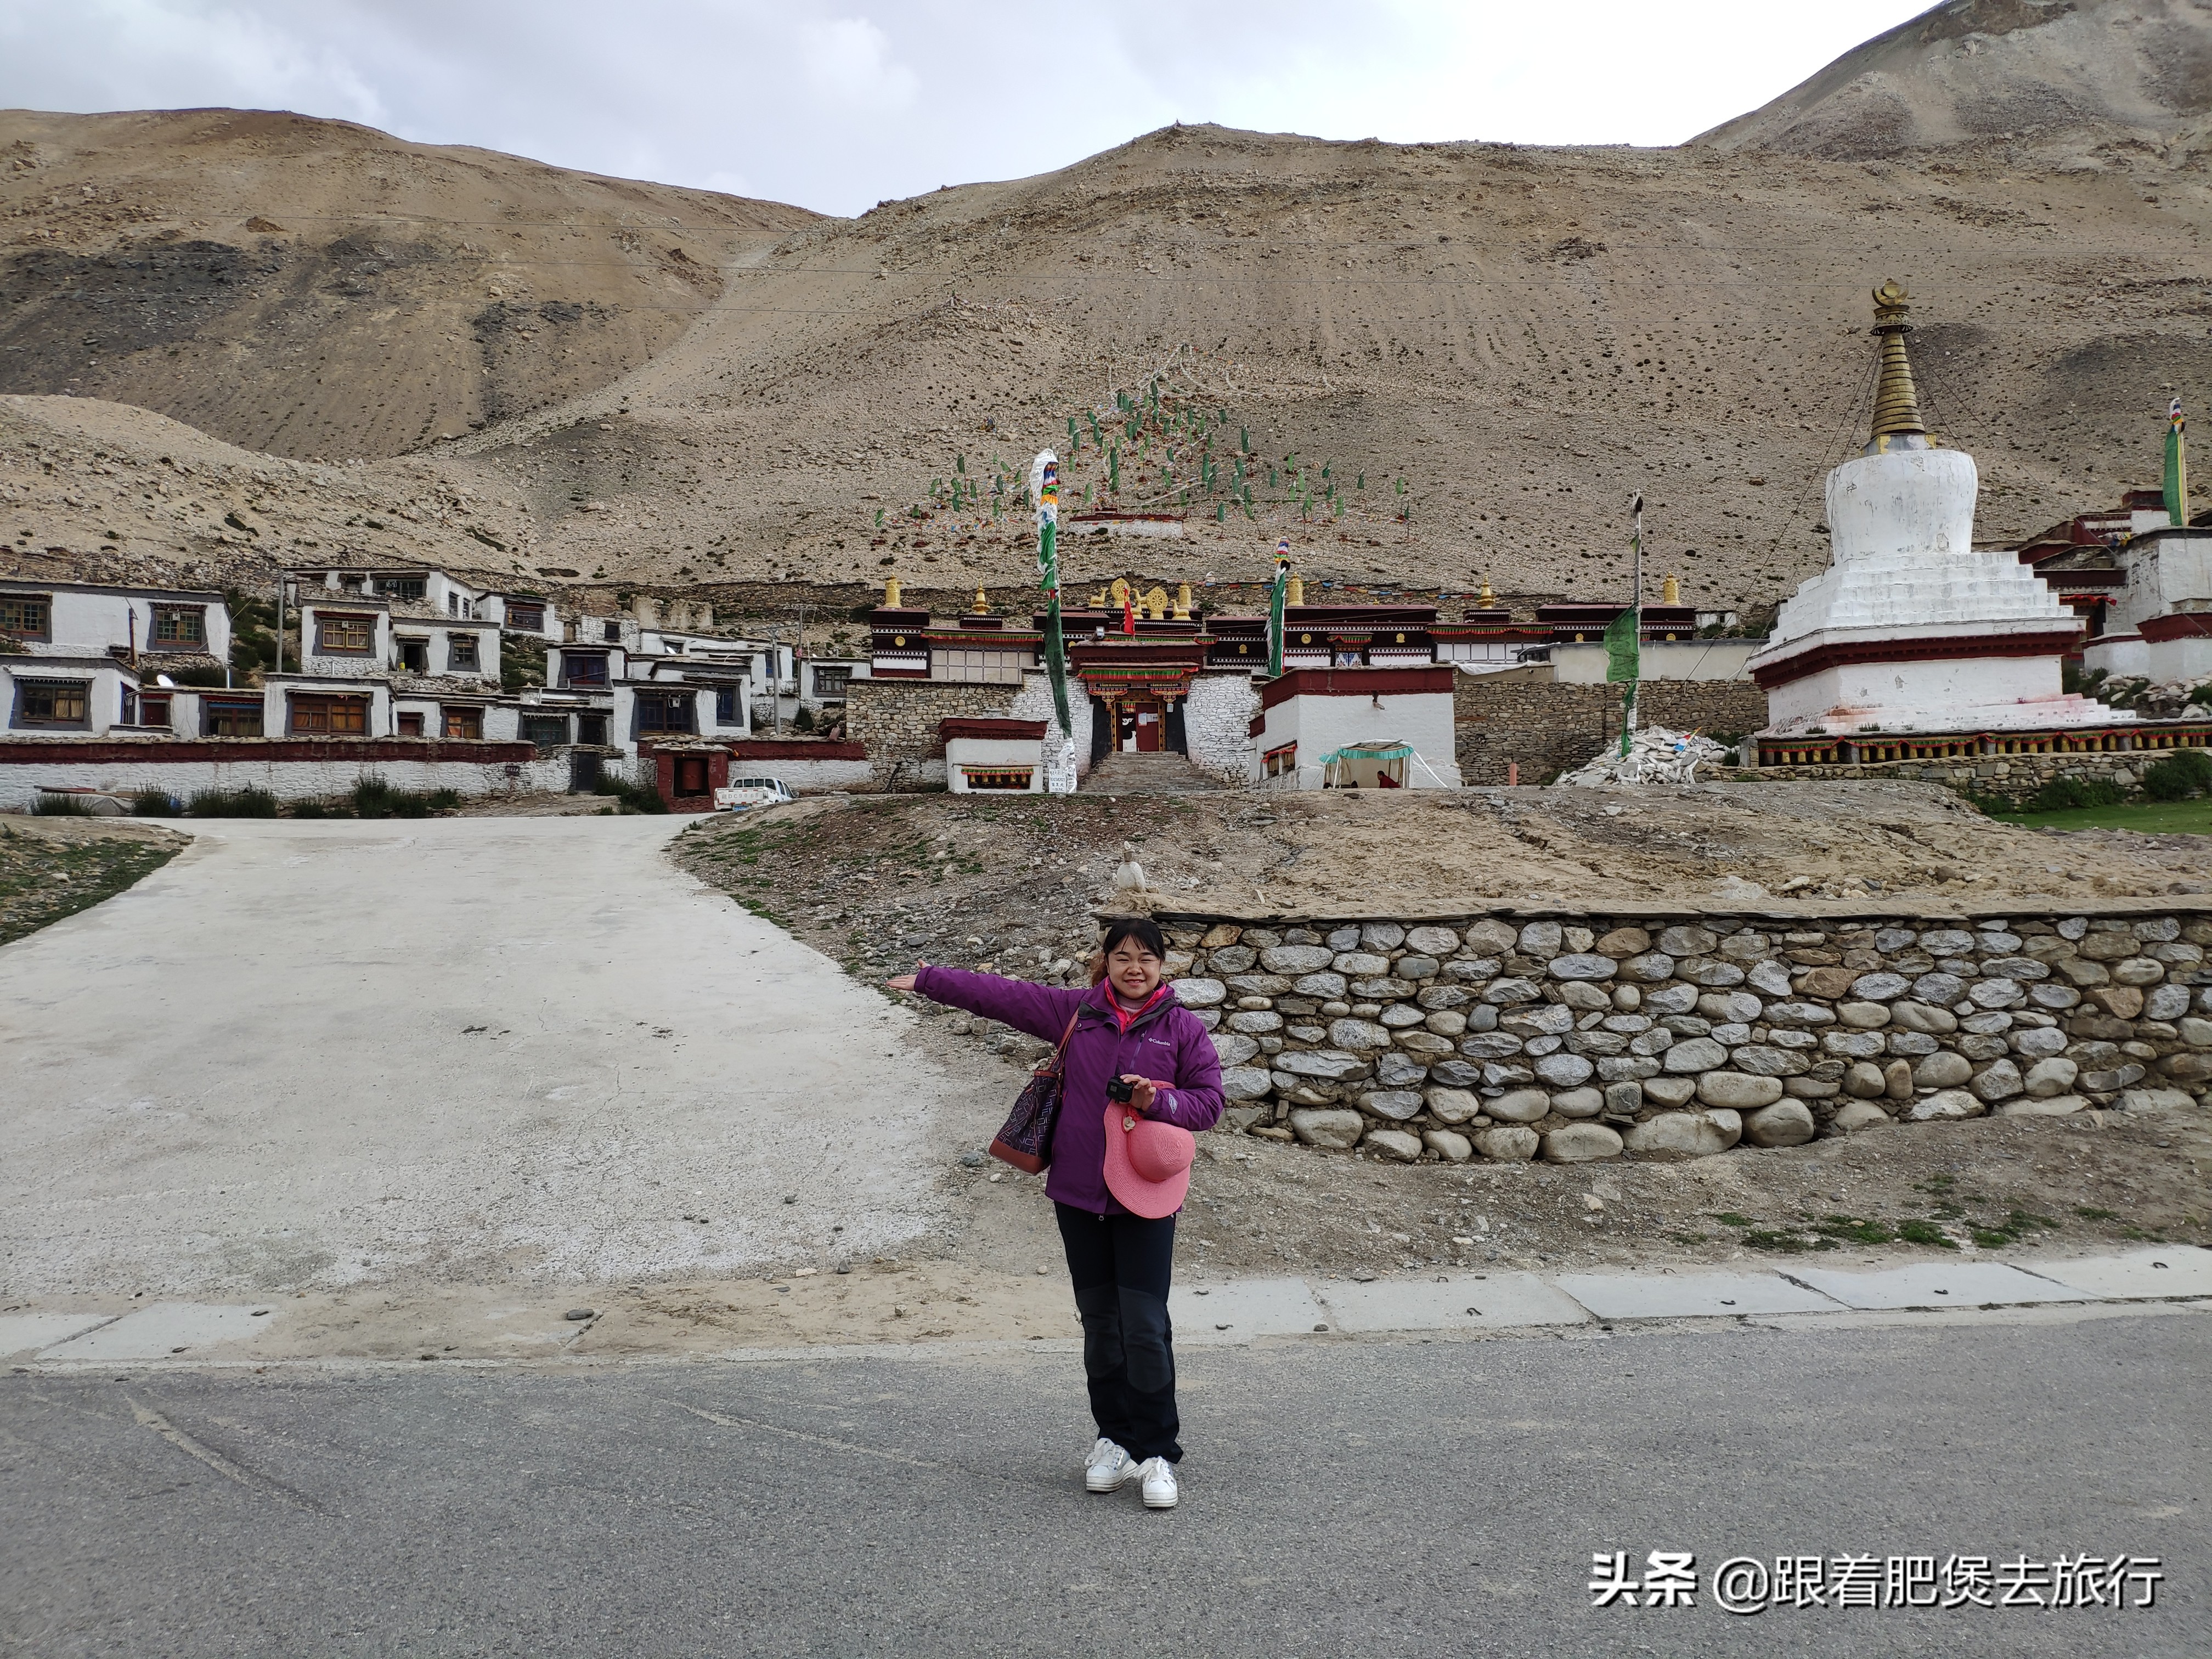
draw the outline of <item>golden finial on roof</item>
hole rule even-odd
[[[1663,584],[1662,604],[1668,606],[1677,606],[1681,603],[1679,577],[1675,574],[1670,574],[1665,576]]]
[[[979,614],[990,614],[985,588],[980,586],[975,592],[975,613]]]
[[[1477,604],[1483,608],[1493,608],[1496,603],[1496,597],[1491,582],[1486,575],[1477,598]]]
[[[1907,320],[1910,294],[1893,280],[1887,280],[1873,292],[1876,319],[1873,331],[1881,340],[1880,374],[1869,441],[1864,453],[1877,453],[1893,448],[1929,447],[1927,429],[1917,403],[1916,387],[1904,337],[1912,328]]]
[[[1175,619],[1180,621],[1191,619],[1192,592],[1190,585],[1187,580],[1178,584],[1173,614]]]
[[[1116,605],[1120,605],[1129,598],[1132,590],[1129,582],[1124,578],[1117,577],[1113,580],[1109,590],[1112,603]]]
[[[1144,604],[1152,621],[1166,620],[1169,608],[1169,598],[1164,587],[1156,586],[1144,596]]]
[[[1302,575],[1294,573],[1289,577],[1286,600],[1288,605],[1301,606],[1305,604],[1303,579]]]
[[[900,580],[895,574],[886,577],[884,581],[884,608],[900,608],[902,605],[902,591]]]

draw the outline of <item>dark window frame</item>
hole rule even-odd
[[[94,680],[68,678],[18,677],[14,680],[15,694],[11,713],[11,726],[16,729],[89,730]],[[31,703],[41,700],[50,710],[56,706],[57,695],[72,692],[77,712],[73,715],[30,713]]]
[[[210,737],[261,738],[265,734],[266,705],[260,700],[216,698],[204,698],[202,703],[202,725],[204,735]],[[250,714],[251,731],[226,732],[216,729],[221,723]]]
[[[603,652],[574,653],[564,651],[562,657],[562,680],[564,686],[604,688],[611,683],[611,665],[610,654]],[[596,675],[579,675],[576,669],[584,665],[594,665]]]
[[[633,694],[633,724],[635,735],[690,734],[695,731],[696,693],[688,689],[681,691],[641,690]],[[679,723],[669,723],[672,713],[679,715]],[[658,718],[648,720],[648,711],[654,711]]]
[[[155,603],[150,607],[152,617],[147,648],[150,651],[206,651],[208,641],[205,605]],[[191,636],[175,635],[165,637],[161,632],[164,623],[179,623],[188,620],[196,633]]]
[[[312,693],[293,693],[287,696],[286,720],[288,734],[297,737],[367,738],[368,732],[371,698],[343,694]],[[341,711],[359,711],[360,729],[341,728],[333,720],[320,726],[301,724],[301,714],[322,714],[327,719]]]
[[[0,594],[0,632],[21,639],[51,642],[53,622],[53,601],[51,594]],[[37,627],[28,626],[25,619],[33,607],[40,615]]]
[[[374,653],[377,629],[375,614],[324,611],[319,608],[315,611],[317,655],[361,658],[369,657]],[[358,647],[332,645],[332,623],[365,624],[366,641]],[[349,627],[346,631],[349,636],[355,630]]]
[[[481,643],[478,636],[473,633],[455,632],[447,635],[448,670],[467,669],[471,672],[479,672],[482,665]],[[465,651],[467,659],[465,663],[460,658]]]

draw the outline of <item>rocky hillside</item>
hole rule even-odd
[[[854,592],[893,568],[936,602],[1033,580],[1018,476],[1045,443],[1066,453],[1071,503],[1170,511],[1184,520],[1181,541],[1073,538],[1065,561],[1073,581],[1257,580],[1284,534],[1311,575],[1369,590],[1412,585],[1464,593],[1486,576],[1516,596],[1617,592],[1626,581],[1626,500],[1644,492],[1652,569],[1680,571],[1687,598],[1741,609],[1771,603],[1826,560],[1819,482],[1859,441],[1873,367],[1868,289],[1894,276],[1918,298],[1917,354],[1930,415],[1981,464],[1983,538],[2015,538],[2155,477],[2166,399],[2212,396],[2205,140],[2183,94],[2120,106],[2143,34],[2094,3],[2044,7],[1950,5],[1844,59],[1836,86],[1941,79],[1954,109],[1988,107],[2072,40],[2088,62],[2106,42],[2105,104],[2082,103],[2059,141],[1940,142],[1935,94],[1919,97],[1910,146],[1873,159],[1801,142],[1835,102],[1808,92],[1678,150],[1341,143],[1200,127],[1171,127],[1053,173],[885,204],[858,219],[725,228],[713,282],[680,336],[617,379],[442,445],[434,419],[420,458],[350,470],[346,489],[414,502],[423,478],[481,506],[499,564],[615,586],[703,587],[726,612],[781,580]],[[119,490],[58,401],[17,399],[0,476],[16,544],[91,552],[154,522],[97,505]],[[392,515],[301,499],[264,520],[251,552],[274,557],[297,535],[332,550],[389,558]],[[2146,0],[2124,10],[2183,37],[2202,8]],[[164,557],[198,558],[206,544],[163,525]],[[151,458],[175,442],[167,433],[126,446]],[[291,395],[313,380],[301,345]]]
[[[298,458],[386,457],[602,386],[648,360],[720,295],[723,263],[813,220],[805,210],[688,190],[596,177],[485,151],[410,144],[353,124],[262,112],[206,110],[82,116],[0,111],[0,392],[95,397],[158,410],[240,447]]]
[[[2200,0],[1948,0],[1854,50],[1778,99],[1704,136],[1699,143],[1847,159],[1873,159],[1957,146],[2032,146],[2057,159],[2070,149],[2092,154],[2117,132],[2139,134],[2154,150],[2212,113],[2212,8]]]

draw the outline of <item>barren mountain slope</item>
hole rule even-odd
[[[1989,140],[2027,141],[2051,149],[2079,135],[2109,136],[2113,129],[2135,131],[2158,140],[2212,113],[2212,6],[2203,0],[1947,0],[1925,13],[1860,46],[1784,95],[1705,135],[1696,143],[1858,160]]]
[[[1688,598],[1740,607],[1772,602],[1826,561],[1820,478],[1860,441],[1873,362],[1867,289],[1895,276],[1917,295],[1916,351],[1930,415],[1981,464],[1983,539],[2014,538],[2155,477],[2166,398],[2212,392],[2204,140],[2179,126],[2160,149],[2133,129],[2077,123],[2046,148],[1990,140],[1869,162],[1697,145],[1662,151],[1336,143],[1175,127],[1040,178],[957,188],[806,228],[726,261],[724,294],[652,361],[600,390],[490,428],[413,464],[508,509],[493,532],[510,562],[619,586],[704,586],[730,606],[764,578],[852,586],[894,569],[933,603],[1033,580],[1026,520],[1006,488],[1042,444],[1068,453],[1068,419],[1084,416],[1067,498],[1185,513],[1181,542],[1073,537],[1064,554],[1070,580],[1257,579],[1279,534],[1316,578],[1468,591],[1486,575],[1509,595],[1618,592],[1626,581],[1626,498],[1645,492],[1650,568],[1680,570]],[[30,544],[92,548],[104,489],[45,404],[16,406],[27,438],[0,451],[0,477]],[[1146,401],[1156,374],[1175,419],[1165,441],[1131,441],[1115,393]],[[1945,71],[2001,88],[2020,58],[1990,50]],[[1117,495],[1088,420],[1121,455]],[[341,519],[322,547],[368,554]],[[266,554],[292,532],[273,520],[254,545]]]
[[[291,456],[383,457],[605,385],[669,343],[720,291],[720,264],[815,217],[801,209],[574,173],[483,150],[409,144],[365,127],[283,113],[207,110],[85,116],[0,111],[0,392],[72,394],[132,403],[185,420],[230,443]]]

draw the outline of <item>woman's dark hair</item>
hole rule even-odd
[[[1163,930],[1149,917],[1136,916],[1119,918],[1109,924],[1100,945],[1091,960],[1091,981],[1094,985],[1104,981],[1107,959],[1115,947],[1125,940],[1133,940],[1143,949],[1164,962],[1169,951]]]

